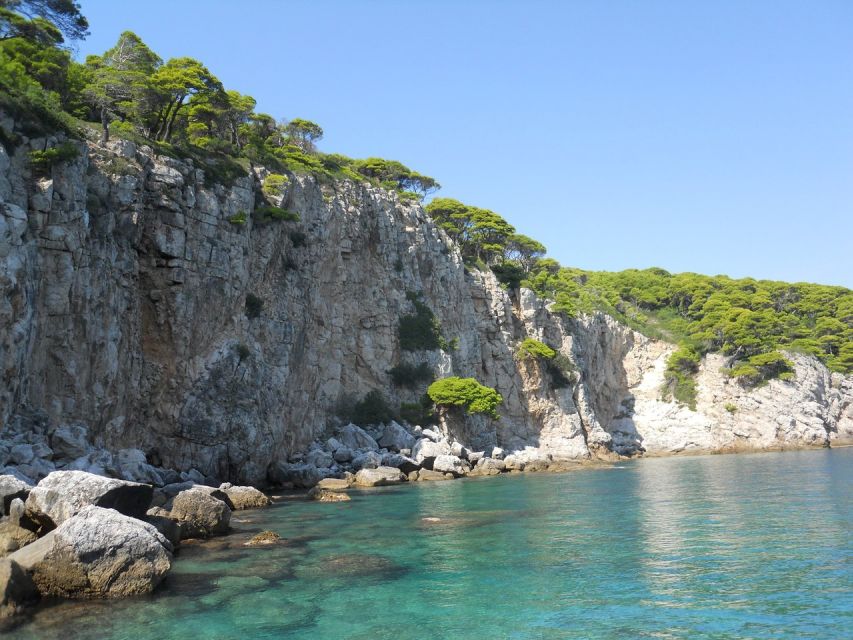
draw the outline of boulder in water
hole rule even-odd
[[[9,558],[20,565],[30,576],[42,595],[72,598],[109,598],[149,593],[162,581],[171,566],[172,544],[151,525],[113,510],[92,505],[88,505],[39,540],[13,553]]]

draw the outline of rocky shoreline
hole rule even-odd
[[[183,540],[202,540],[235,532],[230,526],[232,511],[269,507],[272,499],[256,487],[218,483],[194,470],[178,472],[149,465],[141,451],[123,450],[113,453],[93,447],[86,439],[86,429],[78,425],[59,427],[37,443],[0,443],[12,463],[0,476],[0,501],[4,510],[0,525],[0,564],[0,628],[8,629],[22,622],[29,610],[44,599],[119,598],[153,592],[166,577]],[[439,428],[409,427],[394,422],[363,428],[351,423],[337,429],[335,435],[270,468],[268,489],[307,491],[308,498],[324,502],[348,501],[352,489],[523,472],[561,472],[625,459],[619,455],[590,460],[556,459],[550,454],[530,448],[507,453],[495,446],[488,451],[472,451],[440,432]],[[277,533],[265,530],[246,543],[250,547],[277,543]],[[30,448],[43,456],[29,458]]]

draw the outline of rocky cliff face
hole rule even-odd
[[[214,183],[189,161],[154,156],[151,150],[120,140],[104,148],[78,143],[80,155],[38,177],[28,164],[28,151],[56,144],[56,139],[25,140],[15,151],[0,146],[0,422],[8,432],[36,422],[48,430],[68,422],[84,422],[104,447],[141,447],[153,464],[199,471],[221,479],[263,483],[268,467],[330,433],[346,405],[373,389],[382,390],[392,403],[415,401],[421,392],[393,388],[387,371],[397,363],[428,361],[440,375],[473,376],[504,395],[501,420],[447,418],[442,426],[474,450],[496,445],[512,451],[530,447],[542,455],[570,459],[643,451],[656,454],[816,445],[853,439],[853,378],[831,374],[814,359],[796,356],[796,382],[776,382],[749,394],[718,371],[723,361],[712,355],[702,364],[697,412],[659,399],[665,360],[672,346],[643,337],[602,314],[568,321],[555,316],[529,290],[510,297],[491,275],[465,269],[454,247],[418,206],[371,185],[293,177],[275,204],[299,213],[301,222],[257,221],[250,213],[261,200],[262,169],[229,185]],[[457,342],[455,350],[401,352],[397,330],[400,317],[413,311],[407,292],[419,293],[441,322],[443,336]],[[561,349],[578,370],[571,385],[555,390],[543,365],[515,358],[518,342],[529,335]],[[243,225],[228,220],[241,212],[249,212]]]

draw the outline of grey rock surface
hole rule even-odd
[[[72,598],[102,598],[121,597],[151,592],[163,579],[171,566],[172,545],[151,525],[113,510],[89,505],[43,537],[9,556],[29,574],[42,595]]]
[[[49,475],[30,491],[25,504],[27,515],[47,529],[56,527],[79,512],[87,506],[92,505],[116,510],[120,513],[136,518],[142,518],[150,505],[153,492],[152,486],[110,478],[106,478],[81,471],[55,471]]]

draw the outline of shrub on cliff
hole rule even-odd
[[[664,398],[672,397],[677,401],[688,406],[692,410],[696,410],[696,397],[697,393],[695,375],[698,371],[701,355],[695,350],[689,347],[682,347],[674,352],[667,361],[664,386],[662,390]]]
[[[427,391],[428,396],[437,406],[452,407],[460,407],[470,413],[487,415],[493,418],[498,418],[497,407],[503,400],[502,396],[494,389],[483,385],[473,378],[448,377],[439,380],[430,385]]]
[[[408,351],[427,350],[439,349],[443,343],[440,324],[434,313],[421,299],[420,293],[407,292],[407,297],[414,307],[414,313],[405,315],[400,318],[398,329],[398,334],[401,349]]]
[[[434,378],[434,372],[427,362],[422,362],[416,365],[405,363],[398,364],[388,371],[393,383],[398,386],[409,387],[414,387],[420,383],[425,382],[431,382]]]
[[[743,386],[750,387],[758,386],[771,379],[792,380],[794,377],[793,364],[778,352],[763,353],[753,356],[731,368],[728,372],[730,376],[737,379]]]
[[[377,424],[387,424],[394,418],[393,413],[383,395],[377,390],[372,390],[365,395],[364,398],[356,403],[352,411],[351,421],[358,425],[363,426]]]
[[[554,358],[558,354],[555,350],[538,340],[531,338],[525,338],[522,342],[517,351],[517,357],[521,360],[531,359],[542,360],[549,360]]]

